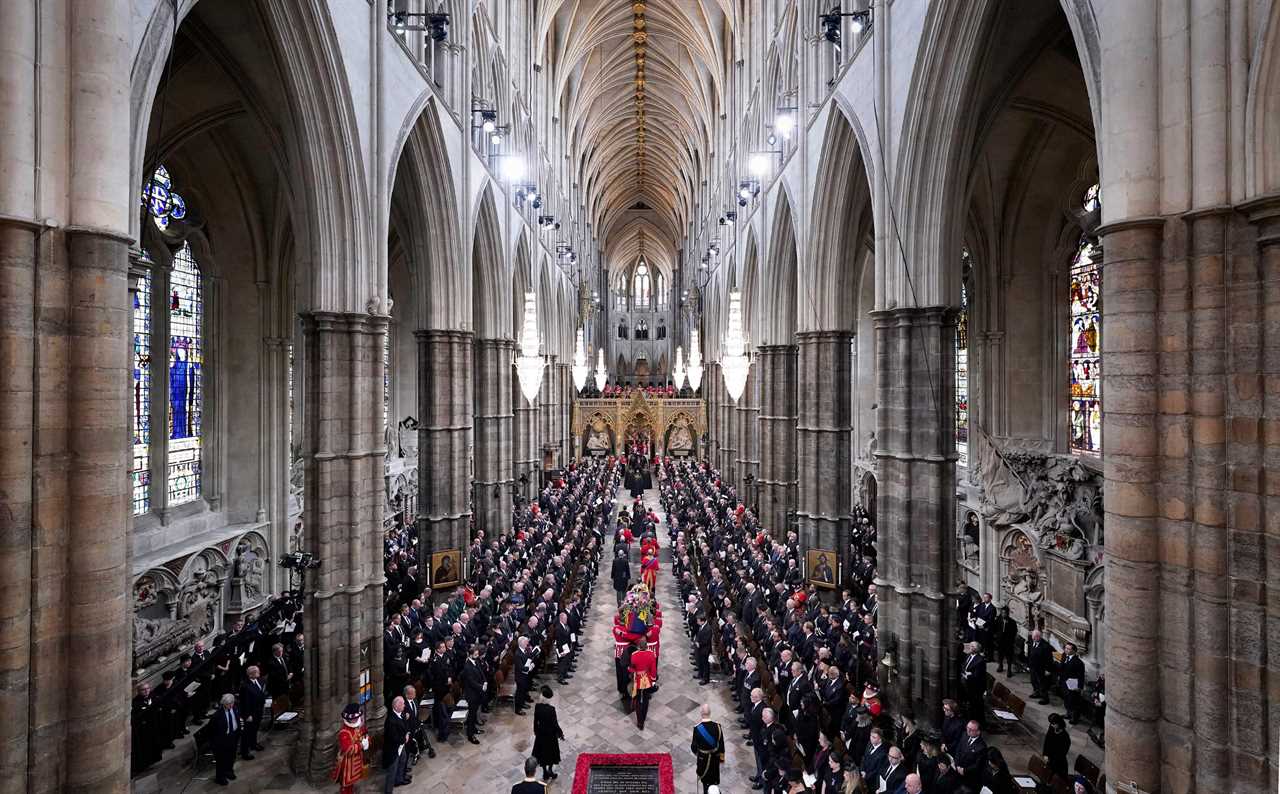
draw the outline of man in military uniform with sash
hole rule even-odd
[[[720,779],[720,765],[725,761],[725,746],[722,728],[719,724],[711,720],[711,709],[709,703],[701,706],[701,720],[693,731],[691,749],[696,759],[696,774],[702,785],[703,794],[707,794],[710,787],[719,785]]]

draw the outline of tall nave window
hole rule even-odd
[[[641,261],[635,272],[633,287],[633,308],[639,310],[647,309],[649,307],[651,291],[650,282],[650,277],[646,263]]]
[[[955,335],[955,444],[957,455],[957,466],[967,467],[969,462],[969,396],[968,373],[969,303],[969,283],[971,271],[971,258],[967,248],[963,248],[961,253],[962,267],[960,306]]]
[[[1102,313],[1102,252],[1097,240],[1082,234],[1071,266],[1070,277],[1069,357],[1070,361],[1070,448],[1073,453],[1099,455],[1102,449],[1101,426],[1103,405],[1101,359]],[[1099,192],[1096,184],[1085,193],[1084,209],[1090,213],[1099,207]]]
[[[184,239],[176,249],[164,252],[170,257],[168,268],[154,266],[157,260],[149,250],[142,253],[143,274],[138,278],[132,306],[132,392],[133,406],[131,472],[132,513],[139,516],[153,509],[153,467],[159,466],[164,473],[163,503],[170,508],[201,497],[205,313],[203,275],[189,241]],[[144,209],[159,230],[171,232],[171,226],[187,217],[187,203],[173,187],[167,168],[159,166],[141,196]],[[157,424],[166,429],[163,445],[155,447],[153,431]],[[163,327],[156,327],[155,307],[166,308]],[[152,385],[160,383],[162,398],[158,400]],[[155,351],[167,351],[158,361]]]

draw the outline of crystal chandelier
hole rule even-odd
[[[676,353],[676,359],[675,366],[673,370],[674,381],[674,385],[677,390],[683,389],[686,373],[684,364],[683,351],[682,347],[678,346]]]
[[[587,378],[590,371],[584,342],[584,330],[579,327],[576,337],[576,345],[572,370],[573,383],[577,392],[581,392],[587,383]]]
[[[691,335],[691,348],[689,364],[687,372],[688,379],[691,390],[695,392],[699,389],[704,371],[701,358],[698,329],[694,328]]]
[[[520,388],[528,403],[532,405],[537,398],[543,377],[544,361],[538,354],[538,334],[535,292],[526,292],[523,320],[520,342],[520,352],[515,361]]]
[[[725,351],[721,359],[725,387],[732,401],[736,404],[744,391],[749,371],[750,361],[745,351],[745,345],[740,291],[734,289],[730,294],[728,325],[725,340]]]
[[[598,391],[602,392],[607,382],[607,371],[605,367],[604,348],[599,348],[598,353],[597,364],[595,372],[595,383]]]

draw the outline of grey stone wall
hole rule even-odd
[[[852,334],[846,331],[814,331],[799,333],[796,360],[797,384],[797,505],[802,548],[838,549],[843,571],[849,571],[847,539],[851,512],[850,462],[851,448],[851,403],[848,397],[852,385],[851,362],[849,351]]]
[[[759,488],[760,518],[764,526],[780,536],[785,536],[788,512],[796,509],[798,496],[797,439],[797,424],[798,348],[793,345],[761,346],[757,360],[761,397],[759,417],[760,459]]]
[[[475,403],[474,426],[475,438],[476,528],[485,530],[488,536],[492,536],[506,529],[511,521],[512,498],[510,488],[515,470],[512,398],[513,362],[515,344],[511,340],[477,339],[475,343]]]

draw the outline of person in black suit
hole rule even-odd
[[[1059,669],[1059,683],[1063,696],[1067,721],[1074,724],[1080,719],[1081,701],[1081,694],[1086,684],[1084,662],[1078,657],[1076,646],[1071,643],[1066,643],[1062,652],[1064,657]]]
[[[513,704],[515,714],[520,717],[525,713],[524,709],[527,704],[529,691],[531,686],[531,673],[536,665],[535,655],[530,648],[528,635],[520,635],[517,640],[517,646],[513,659],[512,670],[515,676],[516,686]]]
[[[980,722],[984,716],[985,708],[985,696],[987,683],[986,662],[979,650],[977,642],[971,642],[966,645],[966,654],[961,667],[961,681],[965,695],[967,712],[969,717]]]
[[[487,684],[486,675],[480,664],[480,648],[478,644],[471,646],[469,656],[463,666],[461,677],[463,685],[463,696],[467,702],[466,728],[467,740],[473,744],[479,744],[477,736],[480,731],[478,724],[478,714]]]
[[[443,744],[448,740],[450,725],[450,711],[444,700],[451,692],[453,681],[451,669],[446,653],[447,641],[441,640],[436,643],[436,649],[428,668],[433,699],[432,720],[437,732],[437,741]]]
[[[993,646],[993,640],[995,627],[996,609],[992,601],[992,593],[984,593],[981,597],[981,601],[973,606],[970,618],[970,624],[973,630],[973,640],[979,643],[982,650],[990,652]]]
[[[878,788],[879,778],[888,766],[888,747],[882,740],[882,735],[879,728],[872,728],[869,734],[869,742],[860,767],[862,776],[868,787],[873,790]]]
[[[888,792],[897,792],[904,782],[911,770],[904,762],[902,751],[896,746],[890,746],[887,755],[887,761],[874,788]]]
[[[289,669],[292,673],[290,684],[290,695],[293,702],[301,702],[303,693],[303,685],[305,670],[305,659],[306,649],[304,632],[299,631],[294,636],[293,641],[286,647],[286,659]]]
[[[1026,650],[1027,664],[1030,674],[1033,692],[1032,697],[1039,700],[1042,705],[1049,705],[1047,678],[1053,668],[1053,650],[1048,641],[1043,639],[1041,633],[1038,629],[1032,631]]]
[[[987,752],[987,745],[981,735],[981,728],[975,720],[970,720],[966,726],[966,736],[960,743],[953,753],[954,763],[957,772],[963,777],[965,782],[976,792],[979,788]]]
[[[230,780],[236,779],[234,768],[237,748],[241,740],[242,722],[240,716],[235,707],[236,697],[228,693],[221,697],[219,710],[210,718],[206,729],[210,740],[215,761],[215,782],[219,785],[228,785]]]
[[[405,712],[409,720],[411,741],[410,746],[412,754],[410,767],[416,764],[422,752],[426,751],[430,759],[436,757],[436,752],[430,740],[421,717],[420,708],[417,698],[417,690],[411,685],[407,685],[404,691],[406,706]]]
[[[616,549],[616,553],[611,570],[611,577],[617,600],[617,605],[621,606],[629,587],[630,579],[630,570],[626,546],[618,545]]]
[[[995,622],[995,646],[994,650],[997,660],[997,672],[1003,672],[1007,669],[1008,677],[1013,678],[1015,674],[1014,664],[1015,658],[1015,649],[1018,637],[1018,629],[1017,622],[1011,617],[1008,605],[1004,605],[998,612]]]
[[[559,621],[556,625],[554,630],[557,664],[557,683],[563,686],[569,684],[568,677],[570,673],[570,666],[573,660],[573,634],[568,623],[568,613],[561,611],[559,615]]]
[[[407,763],[408,757],[407,746],[410,738],[411,724],[405,712],[405,699],[397,695],[393,700],[385,722],[381,766],[385,773],[384,784],[384,794],[392,794],[394,787],[406,783]]]
[[[277,643],[272,646],[272,655],[266,664],[267,672],[267,693],[273,698],[273,713],[278,713],[289,705],[289,693],[293,674],[286,656],[283,644]]]
[[[266,749],[258,741],[258,735],[265,708],[267,693],[260,676],[260,672],[257,666],[251,665],[246,670],[246,680],[240,691],[239,703],[243,724],[240,751],[241,757],[249,761],[255,757],[251,751]]]
[[[525,760],[524,767],[525,779],[511,787],[510,794],[545,794],[547,789],[546,784],[537,780],[536,774],[538,767],[538,762],[536,758],[530,757]]]
[[[710,657],[712,646],[712,631],[704,615],[698,615],[697,620],[697,630],[695,636],[695,655],[697,666],[697,673],[700,685],[706,685],[710,683]]]
[[[135,775],[160,760],[169,735],[165,730],[166,721],[159,701],[153,698],[150,686],[145,683],[138,686],[138,693],[132,702],[131,717],[132,739],[132,771]]]

